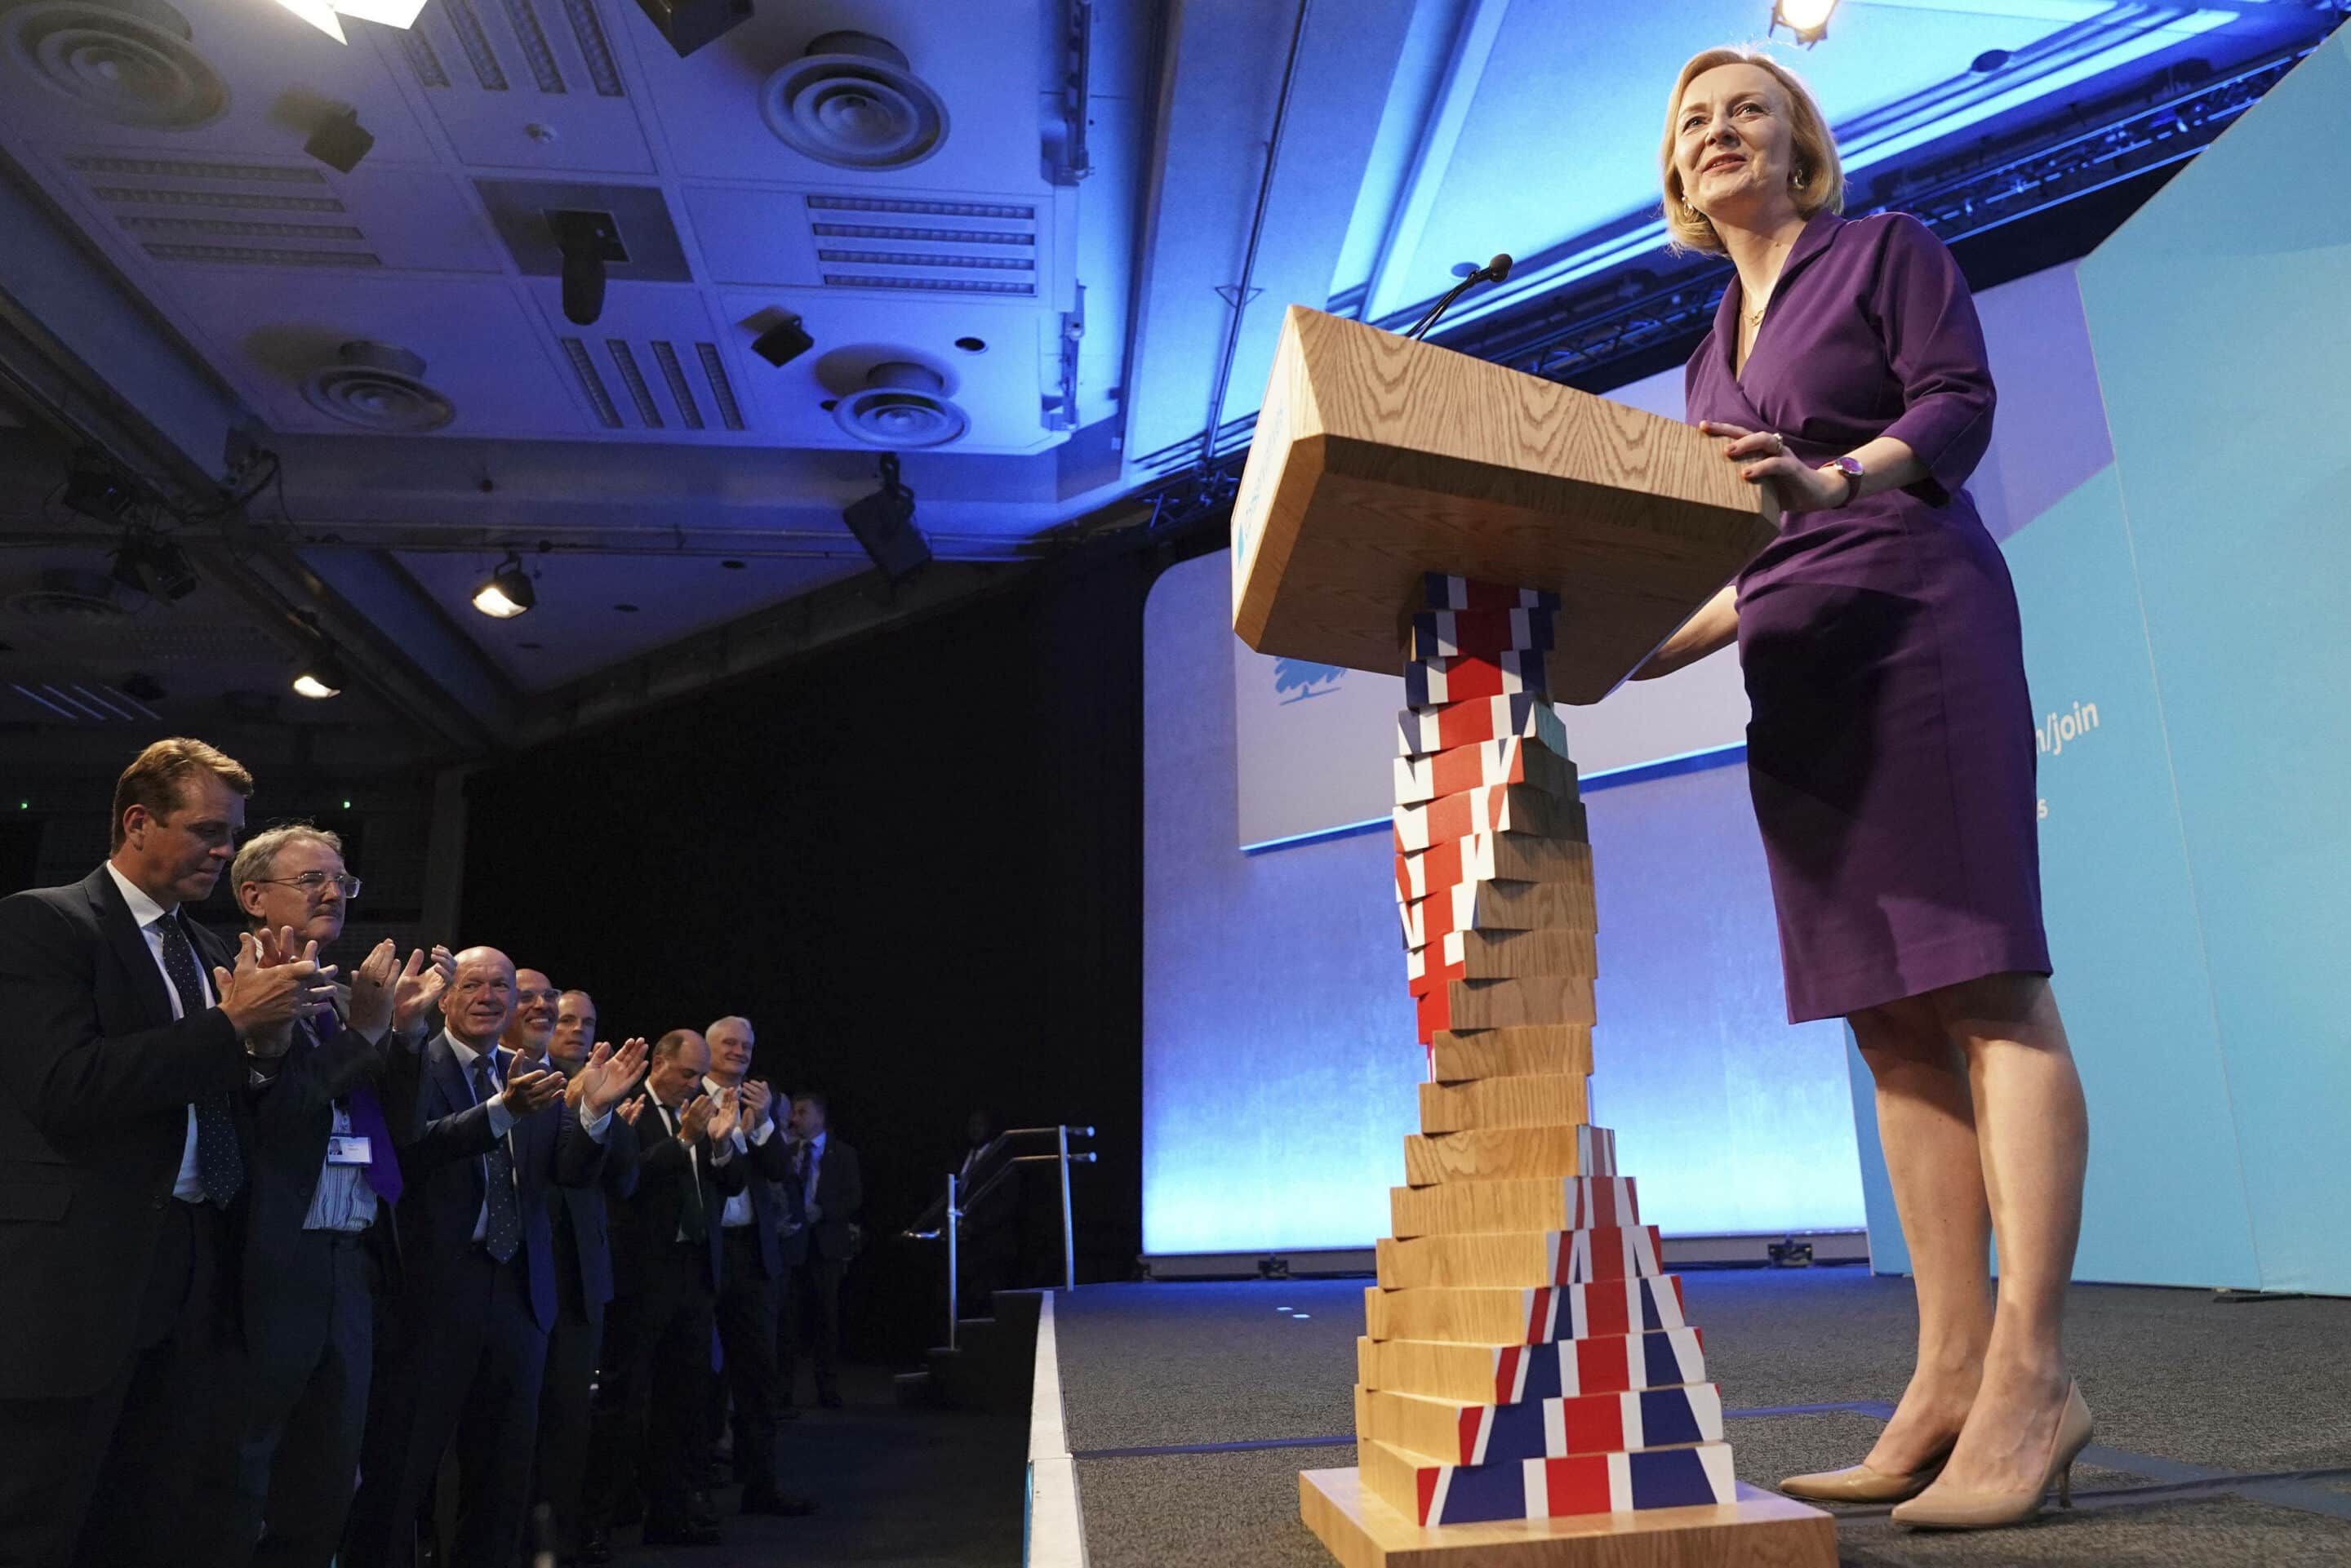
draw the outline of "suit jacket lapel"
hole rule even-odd
[[[127,904],[103,864],[80,884],[101,930],[126,971],[139,1004],[153,1025],[162,1026],[172,1022],[172,1013],[164,978]]]

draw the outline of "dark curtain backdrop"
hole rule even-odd
[[[868,1244],[843,1310],[857,1350],[895,1357],[943,1337],[944,1258],[894,1237],[937,1193],[960,1157],[967,1114],[986,1105],[1011,1127],[1068,1122],[1096,1126],[1100,1163],[1073,1171],[1081,1280],[1127,1279],[1140,1248],[1141,605],[1158,562],[1149,551],[1041,568],[1019,586],[507,760],[472,779],[462,935],[595,995],[602,1036],[616,1042],[741,1012],[758,1028],[757,1076],[830,1093],[833,1126],[864,1158]],[[1024,1228],[1031,1284],[1059,1281],[1058,1217]],[[1052,1183],[1029,1180],[1028,1203],[1059,1203]]]

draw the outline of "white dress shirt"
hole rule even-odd
[[[673,1137],[684,1142],[688,1151],[690,1173],[699,1194],[701,1175],[701,1144],[684,1140],[679,1132],[685,1103],[675,1108],[665,1106],[657,1098],[648,1094],[653,1108],[662,1118]],[[713,1167],[728,1163],[735,1150],[736,1140],[730,1140],[713,1148]],[[688,1240],[681,1223],[674,1240],[684,1243]],[[726,1207],[731,1211],[734,1201],[730,1197]],[[705,1078],[705,1088],[710,1082]]]
[[[747,1179],[745,1190],[726,1199],[721,1220],[721,1228],[734,1228],[750,1225],[755,1218],[749,1185]],[[764,1145],[775,1131],[772,1114],[761,1116],[758,1126],[747,1135],[739,1128],[731,1137],[732,1152],[747,1155],[750,1146]],[[726,1086],[713,1078],[705,1077],[704,1085],[706,1092],[715,1096]]]
[[[124,899],[160,974],[174,1020],[182,1019],[185,1013],[178,987],[172,982],[164,961],[160,921],[176,913],[177,905],[166,910],[108,862],[105,866]],[[175,1197],[191,1202],[206,1201],[197,1162],[198,1134],[195,1110],[193,1103],[188,1106],[183,1156],[172,1191]],[[214,1001],[202,953],[197,952],[195,966],[199,988],[207,1009]]]
[[[444,1035],[458,1061],[468,1089],[477,1105],[484,1103],[475,1082],[474,1063],[482,1054],[444,1030]],[[505,1103],[502,1093],[488,1100],[488,1116],[495,1139],[506,1139],[517,1119]],[[612,1112],[609,1109],[592,1123],[583,1123],[583,1128],[595,1142],[604,1143]],[[486,1241],[487,1206],[486,1193],[471,1239],[478,1243]],[[495,1085],[504,1083],[494,1053],[491,1059],[490,1076]],[[519,1172],[514,1167],[512,1145],[508,1145],[509,1166],[518,1190]],[[486,1159],[484,1155],[486,1182],[487,1177]],[[525,1071],[533,1070],[526,1063]]]

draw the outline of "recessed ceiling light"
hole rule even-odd
[[[956,339],[955,345],[957,349],[969,353],[977,353],[984,352],[987,346],[985,340],[977,337],[967,336]]]
[[[346,685],[348,678],[340,662],[331,651],[321,648],[302,665],[291,683],[292,690],[298,695],[311,700],[325,700],[340,695]]]
[[[612,607],[614,611],[624,613],[635,613],[639,612],[639,606],[630,602],[616,602]]]
[[[729,559],[722,560],[720,564],[724,570],[741,570],[746,569],[747,563],[741,559]]]
[[[472,597],[473,607],[485,615],[502,620],[519,616],[534,607],[536,601],[535,585],[522,567],[518,555],[510,553],[487,580],[478,587]]]

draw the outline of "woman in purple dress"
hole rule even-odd
[[[1828,1500],[1898,1502],[1897,1521],[1943,1529],[2008,1523],[2032,1516],[2090,1437],[2090,1416],[2064,1368],[2059,1328],[2077,1236],[2087,1133],[2083,1095],[2049,980],[2037,862],[2035,744],[2015,597],[2003,560],[1962,486],[1990,440],[1995,395],[1970,296],[1950,255],[1923,225],[1902,214],[1842,220],[1842,172],[1824,120],[1801,82],[1768,57],[1717,48],[1689,61],[1671,95],[1662,154],[1666,219],[1677,246],[1728,256],[1737,274],[1687,372],[1687,412],[1750,482],[1769,485],[1782,507],[1782,533],[1642,669],[1652,678],[1737,641],[1750,703],[1749,776],[1773,886],[1791,1021],[1844,1016],[1875,1076],[1880,1134],[1914,1268],[1920,1325],[1917,1365],[1896,1414],[1861,1466],[1784,1481],[1786,1491]],[[1985,1261],[1989,1233],[2001,1263],[1995,1310]]]

